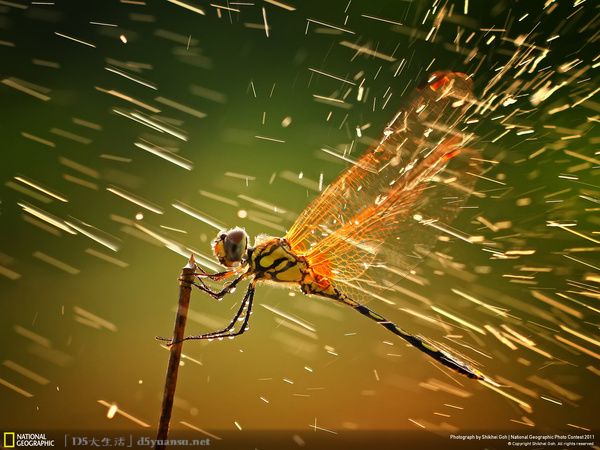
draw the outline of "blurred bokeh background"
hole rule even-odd
[[[287,1],[218,2],[57,0],[49,2],[0,1],[0,6],[0,148],[0,252],[1,332],[0,399],[3,429],[143,429],[141,424],[121,415],[106,418],[111,404],[153,428],[158,418],[168,352],[153,339],[171,332],[177,298],[177,278],[191,248],[210,270],[210,242],[220,227],[243,226],[251,234],[283,235],[296,216],[347,164],[321,149],[356,156],[376,140],[419,82],[435,69],[470,73],[482,105],[473,128],[488,171],[477,187],[484,195],[472,200],[453,226],[479,239],[475,244],[453,239],[442,241],[412,279],[402,281],[393,305],[372,300],[370,305],[405,328],[443,342],[472,359],[520,403],[478,383],[446,373],[417,352],[351,310],[286,289],[259,285],[249,332],[232,341],[185,344],[172,427],[189,430],[189,425],[211,431],[288,430],[302,439],[317,426],[341,433],[353,430],[414,430],[447,433],[463,430],[591,430],[598,404],[599,190],[597,74],[598,6],[590,1]],[[240,289],[220,303],[193,291],[188,333],[216,330],[229,321],[244,290]]]

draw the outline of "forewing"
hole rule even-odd
[[[403,273],[413,268],[435,243],[438,235],[444,231],[472,190],[479,170],[478,153],[467,147],[471,137],[463,131],[467,114],[474,102],[470,80],[463,74],[445,72],[433,74],[428,83],[416,93],[406,109],[398,114],[385,130],[383,138],[375,148],[370,150],[323,192],[302,214],[285,237],[295,251],[306,256],[316,271],[335,280],[348,282],[355,281],[368,282],[373,269]]]

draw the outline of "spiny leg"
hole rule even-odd
[[[228,337],[232,338],[242,334],[249,329],[248,324],[252,310],[254,295],[254,287],[252,284],[249,288],[250,295],[249,295],[247,307],[246,312],[242,325],[239,330],[233,333],[227,333],[215,336],[210,336],[206,338],[206,339],[221,338]],[[185,339],[195,339],[195,337],[189,337]],[[211,335],[214,333],[209,333]]]
[[[245,295],[241,305],[235,317],[227,327],[219,331],[193,336],[188,336],[182,340],[194,340],[211,339],[227,337],[233,337],[242,334],[247,330],[247,326],[252,309],[255,288],[255,284],[251,283]],[[228,332],[232,329],[244,310],[245,308],[246,310],[241,328],[237,331],[233,333]]]
[[[217,300],[221,300],[224,296],[231,292],[236,286],[247,274],[243,274],[237,278],[232,282],[226,286],[220,291],[214,291],[209,288],[199,277],[197,277],[200,284],[194,283],[194,287],[195,286],[202,291],[208,294]]]
[[[217,300],[221,300],[226,294],[230,293],[233,288],[245,277],[245,273],[243,275],[234,280],[233,282],[218,292],[213,291],[206,287],[202,281],[200,280],[201,285],[193,283],[194,286],[207,293]],[[225,332],[229,330],[233,327],[235,323],[242,313],[248,297],[248,293],[247,291],[236,314],[234,318],[229,325],[225,329],[217,331],[218,332],[208,333],[209,334],[217,334]],[[169,342],[168,346],[172,345],[182,341],[175,342],[171,342],[173,339],[157,336],[156,335],[154,339]],[[185,338],[184,340],[189,338]]]
[[[194,275],[198,278],[206,278],[210,279],[214,281],[219,281],[223,279],[227,278],[235,274],[237,272],[234,270],[230,270],[221,272],[211,273],[213,274],[208,273],[197,264],[196,263],[196,268],[199,272]]]
[[[395,324],[386,319],[365,306],[358,303],[342,294],[339,297],[334,299],[343,303],[351,307],[363,315],[375,321],[391,332],[399,336],[410,344],[439,362],[461,374],[470,378],[484,380],[485,376],[480,372],[446,352],[433,346],[432,344],[417,336],[409,333],[403,330]]]
[[[238,310],[228,326],[221,330],[200,335],[194,336],[188,336],[183,340],[198,339],[209,339],[222,337],[226,337],[232,335],[228,332],[234,328],[236,323],[242,315],[246,308],[246,313],[243,320],[242,329],[246,327],[251,309],[254,291],[254,287],[250,285],[244,297]]]
[[[190,336],[186,337],[180,341],[172,342],[172,339],[157,336],[155,339],[169,342],[168,346],[187,340],[192,340],[213,339],[225,337],[233,337],[243,333],[247,328],[247,326],[252,307],[255,287],[253,282],[249,287],[236,314],[228,326],[221,330],[200,335]],[[246,309],[246,313],[240,330],[234,333],[228,333],[234,328],[235,324],[243,313],[244,309]]]
[[[211,336],[225,333],[232,329],[237,321],[241,315],[245,307],[247,302],[246,295],[241,303],[241,304],[238,310],[228,326],[221,330],[200,335],[187,337],[177,342],[171,342],[173,340],[170,338],[160,337],[158,336],[154,338],[158,340],[170,342],[169,346],[184,340],[193,339],[199,339],[200,337],[207,338]]]

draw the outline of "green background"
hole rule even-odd
[[[50,89],[46,103],[1,84],[0,264],[22,276],[17,280],[0,277],[2,361],[11,360],[50,380],[42,386],[1,365],[0,378],[35,395],[29,399],[1,386],[2,429],[120,429],[138,426],[119,416],[109,421],[102,399],[154,426],[158,418],[167,353],[153,338],[170,333],[177,299],[177,277],[186,258],[129,234],[110,215],[131,219],[143,211],[142,225],[209,255],[215,229],[174,209],[170,204],[179,199],[226,226],[243,225],[251,236],[283,232],[238,216],[241,209],[286,228],[318,192],[284,178],[287,171],[306,180],[330,182],[345,166],[320,150],[323,146],[340,152],[356,138],[355,127],[370,123],[353,154],[367,149],[428,70],[453,70],[473,73],[477,95],[516,49],[506,39],[532,32],[528,40],[551,50],[539,68],[549,66],[555,85],[572,75],[558,72],[560,65],[580,57],[583,66],[594,64],[593,38],[597,23],[584,27],[598,12],[592,1],[576,7],[563,1],[548,14],[543,2],[471,1],[468,17],[462,16],[464,1],[447,2],[457,20],[444,20],[434,44],[410,33],[429,33],[431,19],[421,24],[432,2],[387,1],[298,1],[290,12],[270,4],[228,5],[242,12],[222,11],[221,18],[207,2],[198,2],[206,17],[159,0],[142,5],[99,1],[58,1],[53,5],[0,6],[0,40],[14,44],[0,46],[1,78],[15,77]],[[351,310],[272,286],[259,286],[250,332],[232,341],[186,343],[183,352],[200,363],[183,360],[172,424],[180,429],[182,420],[208,430],[235,430],[234,420],[245,429],[311,431],[313,421],[330,430],[416,429],[410,418],[432,429],[531,429],[515,421],[527,416],[539,430],[568,429],[567,423],[592,428],[597,394],[598,360],[559,343],[553,336],[557,333],[598,353],[594,345],[560,331],[560,323],[598,340],[598,319],[594,310],[557,296],[560,292],[596,308],[598,290],[577,286],[596,266],[598,244],[546,224],[548,220],[575,221],[577,231],[597,240],[597,165],[566,154],[565,149],[593,158],[598,139],[592,127],[599,108],[593,99],[558,115],[547,111],[593,92],[597,81],[592,68],[536,108],[527,101],[534,85],[504,115],[520,107],[514,122],[535,128],[535,134],[490,141],[503,131],[492,113],[483,114],[477,132],[484,157],[499,163],[485,175],[505,184],[481,181],[479,188],[488,194],[457,220],[455,227],[493,242],[497,250],[535,249],[535,254],[513,259],[495,258],[485,246],[456,242],[442,250],[456,265],[432,258],[419,269],[427,286],[406,282],[406,288],[478,326],[508,324],[557,357],[551,361],[523,347],[513,352],[488,332],[485,337],[457,327],[447,334],[463,335],[462,342],[491,357],[461,347],[489,376],[500,376],[538,393],[536,399],[508,387],[507,391],[532,404],[533,414],[471,380],[447,377],[423,357]],[[25,222],[18,202],[29,202],[66,220],[73,216],[113,236],[120,248],[116,254],[81,235],[55,235]],[[117,90],[162,110],[158,117],[175,120],[188,137],[187,142],[156,132],[112,112],[113,108],[141,109],[97,90],[95,86]],[[205,332],[229,322],[243,289],[219,303],[194,291],[189,333]],[[398,310],[405,307],[432,316],[437,315],[411,296],[397,296],[394,307],[373,301],[370,305],[408,329],[443,341],[443,329]],[[356,102],[356,87],[348,97],[347,109],[315,102],[312,94],[341,97],[350,85],[310,72],[309,67],[349,79],[364,70],[366,101]],[[69,199],[46,204],[4,185],[16,176],[30,177]],[[132,144],[141,136],[172,149],[195,165],[190,172],[140,150]],[[156,91],[107,71],[107,58],[150,65],[135,75],[156,85]],[[269,305],[310,323],[317,331],[315,338],[293,330],[260,304]],[[105,190],[112,184],[161,206],[163,216],[141,209]],[[473,62],[449,49],[460,25],[479,49]],[[344,39],[396,57],[396,63],[360,55],[338,43]],[[459,289],[485,302],[510,310],[511,317],[503,319],[451,292]],[[74,308],[82,308],[114,324],[117,332],[80,323]],[[533,288],[581,312],[580,320],[532,297]],[[81,270],[73,276],[32,257],[38,250]],[[208,114],[202,120],[154,101],[159,95]],[[505,274],[532,275],[518,271],[524,266],[550,268],[533,274],[532,285],[516,283]],[[287,214],[270,212],[237,197],[241,194],[280,206]],[[61,156],[95,170],[99,178],[92,178],[59,163]],[[123,269],[84,252],[91,247],[129,264]],[[20,326],[50,340],[46,348],[15,332]],[[53,127],[91,139],[87,145],[52,134]],[[510,221],[510,227],[494,232],[474,219],[481,215],[493,223]],[[342,26],[356,33],[339,32],[311,23],[306,34],[308,18]],[[96,183],[97,191],[64,180],[64,173]],[[202,196],[199,189],[237,201],[234,207]],[[197,95],[195,85],[221,93],[216,102]],[[22,131],[55,142],[55,149],[26,139]],[[54,35],[57,31],[96,44],[96,49]],[[264,5],[271,35],[246,24],[261,24]],[[101,131],[76,125],[73,117],[101,125]],[[438,381],[459,390],[459,394],[430,388]],[[573,400],[539,378],[580,395]],[[504,29],[490,45],[485,28]],[[55,61],[60,69],[32,64],[32,59]],[[494,89],[501,94],[512,81],[510,73]],[[401,27],[361,16],[374,16],[404,23]],[[102,153],[132,159],[127,162],[102,159]],[[384,109],[380,108],[388,87],[394,93]],[[249,181],[224,175],[228,172],[250,175]],[[179,43],[164,37],[162,30],[177,34]],[[284,143],[259,140],[256,135],[281,139]],[[90,21],[113,23],[119,27],[91,25]],[[161,229],[159,225],[185,230],[187,234]],[[286,116],[293,118],[289,128],[280,126]],[[532,199],[527,206],[516,206],[521,198]],[[596,298],[567,291],[595,292]],[[560,138],[577,133],[582,137],[567,141]],[[401,60],[405,68],[394,76]],[[569,172],[578,179],[560,178]],[[523,77],[534,80],[538,72]]]

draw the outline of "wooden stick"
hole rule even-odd
[[[170,346],[170,356],[167,370],[163,398],[162,407],[157,435],[157,442],[163,442],[167,440],[178,374],[181,356],[185,326],[189,307],[191,289],[196,268],[193,255],[191,255],[187,265],[183,269],[179,279],[180,285],[178,309],[175,322],[172,342],[177,342]],[[155,450],[163,450],[167,447],[163,444],[156,443]]]

